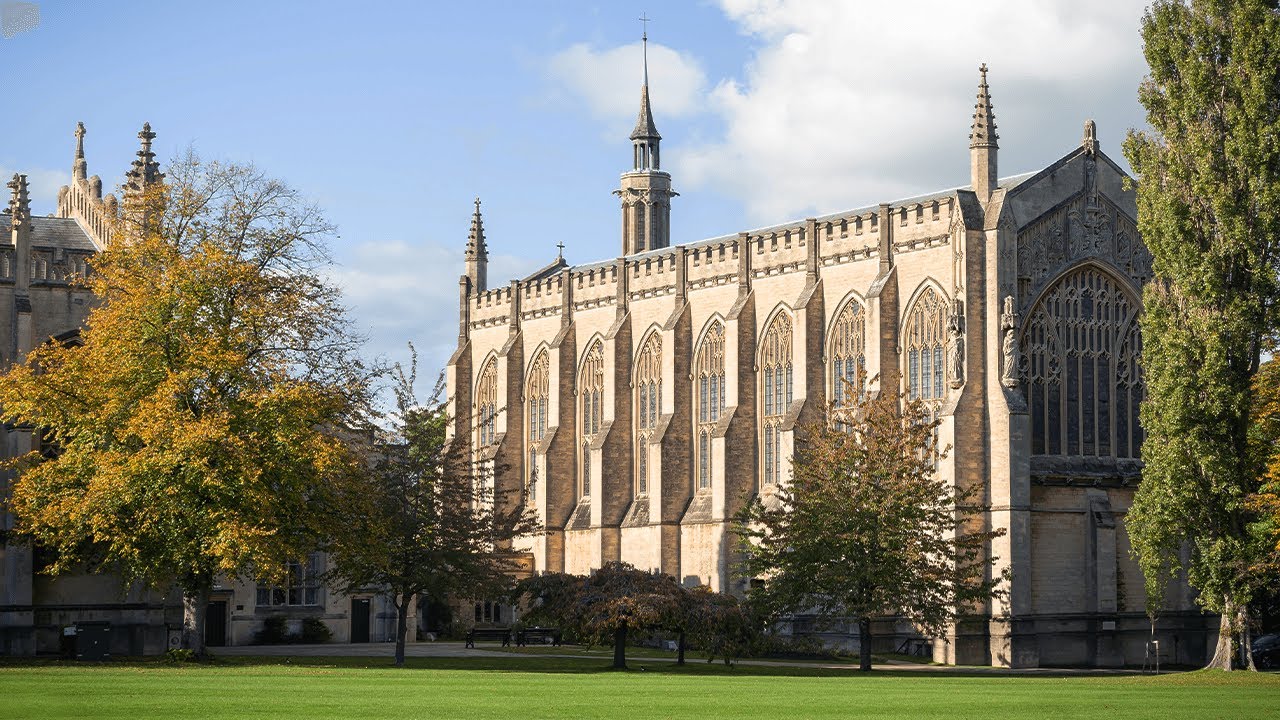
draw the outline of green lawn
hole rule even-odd
[[[0,662],[0,716],[9,720],[28,718],[119,718],[130,720],[165,717],[232,718],[551,718],[769,718],[1036,718],[1275,718],[1280,711],[1280,675],[1202,672],[1156,677],[1027,677],[876,671],[869,676],[817,668],[735,667],[695,663],[684,668],[636,659],[627,673],[607,671],[599,661],[516,656],[498,659],[411,659],[408,669],[392,669],[386,660],[370,658],[253,659],[231,657],[206,666],[143,663],[74,664]]]

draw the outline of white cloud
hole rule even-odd
[[[548,65],[553,79],[584,99],[593,113],[601,117],[615,118],[635,115],[639,102],[639,90],[642,82],[641,43],[634,43],[601,51],[586,44],[575,44],[553,56]],[[699,111],[701,99],[705,96],[706,74],[693,56],[651,42],[648,49],[651,95],[656,111],[667,116],[678,117]]]
[[[357,330],[368,337],[366,355],[400,361],[407,358],[406,342],[414,342],[420,356],[420,369],[424,382],[434,382],[432,374],[443,367],[456,345],[458,326],[458,280],[463,271],[463,263],[457,248],[424,243],[413,244],[399,241],[360,242],[330,271],[330,278],[343,292],[353,317],[361,322]],[[535,261],[491,254],[488,277],[504,282],[506,278],[526,276],[539,265]]]
[[[25,174],[28,178],[28,186],[33,214],[38,215],[50,214],[56,211],[58,189],[71,183],[71,173],[61,170],[0,167],[0,182],[7,183],[15,173]],[[4,190],[4,203],[6,208],[10,191]]]
[[[1137,27],[1146,0],[1091,0],[877,3],[815,3],[802,0],[720,0],[725,14],[760,45],[739,78],[722,79],[710,93],[710,106],[724,118],[725,137],[706,145],[673,147],[667,154],[686,189],[709,188],[743,199],[752,222],[775,222],[813,212],[831,211],[967,183],[967,136],[980,61],[987,63],[1001,141],[1001,174],[1008,175],[1048,164],[1077,143],[1083,119],[1096,117],[1107,151],[1118,159],[1123,128],[1143,122],[1134,96],[1144,70]]]

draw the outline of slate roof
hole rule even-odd
[[[32,216],[31,221],[31,239],[33,247],[52,248],[91,253],[96,253],[98,249],[86,231],[76,219]],[[0,241],[9,242],[11,227],[11,214],[0,214]]]

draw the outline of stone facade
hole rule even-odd
[[[622,560],[722,591],[743,592],[749,579],[739,573],[731,517],[754,496],[768,497],[786,479],[797,427],[843,393],[842,379],[865,367],[872,392],[905,392],[925,400],[941,418],[940,443],[954,448],[938,469],[944,479],[976,492],[982,506],[968,510],[975,527],[1007,530],[989,549],[1012,578],[1007,599],[987,604],[931,645],[938,661],[1005,666],[1141,664],[1149,635],[1140,574],[1129,553],[1123,518],[1140,478],[1138,405],[1143,389],[1137,358],[1141,285],[1151,276],[1150,257],[1137,234],[1135,194],[1122,170],[1100,150],[1091,121],[1079,146],[1038,172],[1000,179],[997,173],[998,138],[983,65],[970,135],[971,177],[965,187],[672,247],[669,240],[670,175],[657,178],[658,140],[646,83],[633,144],[634,168],[622,176],[623,254],[616,259],[570,267],[560,258],[539,272],[501,287],[487,287],[482,222],[477,205],[460,292],[459,341],[447,371],[455,433],[474,442],[478,457],[508,469],[494,481],[535,508],[547,532],[524,542],[538,570],[586,572],[606,561]],[[1166,662],[1201,663],[1207,625],[1185,589],[1170,598],[1158,634]]]

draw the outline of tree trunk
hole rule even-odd
[[[211,583],[199,583],[197,590],[183,590],[183,616],[182,647],[192,651],[196,658],[202,660],[206,658],[207,653],[205,641],[205,625],[211,590]]]
[[[872,637],[871,628],[871,621],[869,617],[863,617],[859,619],[859,639],[860,671],[867,672],[872,669],[871,646]]]
[[[1234,605],[1228,597],[1225,601],[1220,620],[1219,634],[1214,655],[1207,667],[1211,669],[1219,669],[1230,672],[1233,668],[1233,637],[1232,625],[1234,610]]]
[[[1256,670],[1251,651],[1251,635],[1248,627],[1249,619],[1247,607],[1238,606],[1230,597],[1224,599],[1223,610],[1220,620],[1219,636],[1214,655],[1207,667],[1227,671],[1238,669]]]
[[[627,628],[626,624],[622,624],[614,631],[614,654],[613,669],[626,669],[625,656],[625,646],[627,634]]]
[[[397,624],[395,654],[395,667],[403,667],[405,660],[405,651],[407,630],[408,612],[411,596],[407,595],[399,595],[392,598],[398,597],[399,601],[395,603],[397,614]]]
[[[686,634],[683,629],[679,632],[678,641],[678,652],[677,665],[685,665],[686,638]]]

